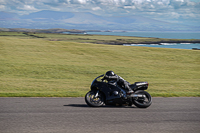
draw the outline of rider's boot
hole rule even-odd
[[[125,93],[128,95],[131,95],[134,91],[133,90],[129,90]]]
[[[131,95],[134,91],[128,86],[127,87],[128,91],[126,93],[127,95]]]

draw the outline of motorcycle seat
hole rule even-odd
[[[129,85],[130,88],[133,89],[136,87],[136,83]]]

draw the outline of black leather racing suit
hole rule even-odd
[[[104,78],[108,80],[109,81],[113,80],[116,81],[117,81],[117,83],[121,86],[123,86],[121,87],[127,90],[127,91],[131,91],[133,90],[129,87],[130,83],[125,80],[121,77],[115,74],[114,76],[107,76],[106,74]]]

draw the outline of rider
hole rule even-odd
[[[124,86],[124,87],[127,91],[126,90],[127,94],[129,94],[133,93],[133,91],[130,87],[129,85],[131,84],[125,80],[121,77],[116,74],[112,71],[107,71],[104,77],[106,79],[109,81],[113,80],[118,82],[116,83],[118,83],[123,86]]]

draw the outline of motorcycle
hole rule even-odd
[[[85,101],[89,107],[100,107],[104,105],[121,105],[119,106],[125,105],[132,106],[133,103],[136,107],[142,108],[146,108],[149,107],[152,103],[152,98],[150,94],[149,93],[145,91],[143,91],[147,89],[149,84],[146,82],[136,82],[133,84],[129,85],[130,87],[134,92],[131,94],[126,94],[126,92],[123,88],[123,86],[118,84],[117,81],[109,81],[105,80],[104,75],[104,74],[97,77],[92,81],[91,85],[91,89],[85,96]]]

